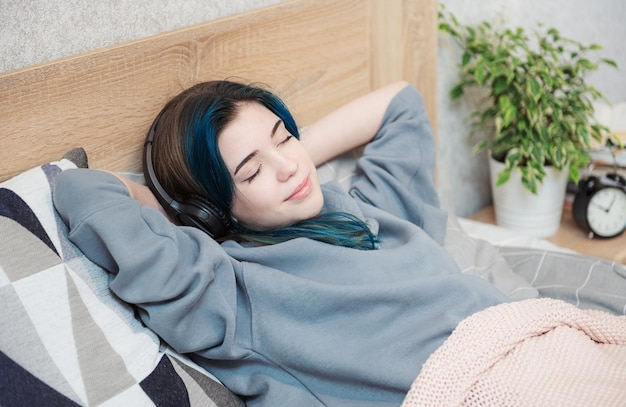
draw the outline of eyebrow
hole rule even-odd
[[[235,176],[243,166],[258,154],[258,150],[255,150],[244,158],[237,166],[234,172]],[[279,119],[274,125],[271,131],[270,136],[272,139],[274,136],[278,128],[282,122],[283,121]]]

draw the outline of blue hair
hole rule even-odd
[[[228,81],[216,81],[200,85],[209,88],[188,98],[181,122],[187,124],[185,135],[184,149],[190,171],[196,182],[200,185],[212,202],[231,218],[232,232],[241,239],[263,244],[273,244],[299,237],[305,237],[332,244],[361,249],[375,249],[378,242],[377,238],[363,221],[350,214],[341,212],[323,214],[311,219],[302,221],[290,226],[269,231],[258,231],[247,228],[235,221],[229,213],[234,193],[234,182],[219,152],[218,139],[220,133],[234,118],[241,102],[258,102],[281,119],[289,132],[299,140],[300,135],[295,120],[281,99],[272,93],[262,88]]]

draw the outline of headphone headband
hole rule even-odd
[[[147,185],[168,215],[175,219],[183,225],[196,227],[202,230],[214,239],[220,238],[226,234],[230,226],[230,222],[228,218],[214,203],[203,197],[194,195],[185,198],[182,203],[175,200],[168,194],[159,182],[154,169],[153,163],[152,152],[154,136],[157,125],[164,111],[161,111],[154,120],[151,126],[146,139],[142,158],[144,175]]]

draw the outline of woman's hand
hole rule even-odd
[[[147,186],[140,184],[129,179],[119,174],[111,172],[114,175],[124,183],[129,192],[131,197],[139,202],[144,206],[152,207],[156,209],[169,219],[173,221],[165,211],[152,192]]]
[[[354,148],[365,144],[372,140],[381,125],[384,114],[393,97],[409,84],[404,81],[398,81],[360,97],[340,107],[303,130],[301,140],[311,156],[316,166],[318,166],[331,159]]]

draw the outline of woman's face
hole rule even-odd
[[[308,153],[299,141],[288,132],[280,118],[259,103],[247,102],[241,105],[234,120],[222,130],[218,142],[221,155],[234,181],[235,189],[231,210],[232,216],[245,226],[257,230],[268,230],[290,225],[302,220],[318,215],[323,205],[323,198],[315,166]]]

